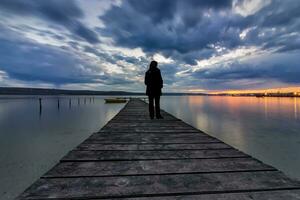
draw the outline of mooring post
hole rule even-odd
[[[71,97],[69,100],[69,108],[71,108]]]
[[[57,102],[57,106],[59,111],[60,105],[60,101],[58,97]]]
[[[80,105],[80,98],[78,98],[78,105]]]
[[[41,117],[42,109],[42,100],[43,99],[39,98],[39,114]]]
[[[43,99],[39,98],[39,106],[41,110],[42,108],[42,100]]]

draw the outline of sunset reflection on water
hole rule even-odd
[[[176,97],[164,96],[162,99],[162,108],[195,127],[233,146],[238,149],[280,169],[290,176],[300,179],[300,155],[297,153],[300,148],[300,121],[299,116],[300,98],[252,97],[211,96],[184,96]]]
[[[212,107],[216,109],[227,110],[233,115],[238,116],[241,112],[245,111],[250,112],[257,112],[257,114],[264,114],[267,118],[268,114],[273,115],[278,115],[298,119],[298,109],[300,102],[299,98],[296,97],[292,98],[286,98],[266,97],[262,98],[252,97],[231,97],[223,96],[225,97],[215,96],[204,97],[194,96],[187,96],[188,100],[189,106],[195,106],[200,107],[204,105]]]

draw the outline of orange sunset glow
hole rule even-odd
[[[293,94],[297,96],[299,95],[300,97],[300,86],[296,87],[288,87],[276,88],[262,89],[244,90],[230,90],[216,91],[208,92],[208,94],[247,94],[268,93],[295,93]]]

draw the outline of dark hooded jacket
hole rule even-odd
[[[146,95],[151,96],[159,96],[162,94],[161,90],[163,87],[163,82],[160,70],[156,67],[152,67],[146,72],[145,77],[145,82],[144,80],[146,87],[147,85],[146,91]]]

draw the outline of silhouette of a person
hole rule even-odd
[[[153,119],[154,117],[154,100],[155,102],[155,114],[157,119],[161,119],[163,118],[160,113],[160,97],[162,93],[161,90],[163,87],[163,82],[160,70],[161,69],[157,68],[158,63],[155,61],[151,61],[149,68],[146,73],[145,76],[145,85],[147,86],[146,91],[146,95],[148,95],[149,103],[149,110],[150,118]]]

